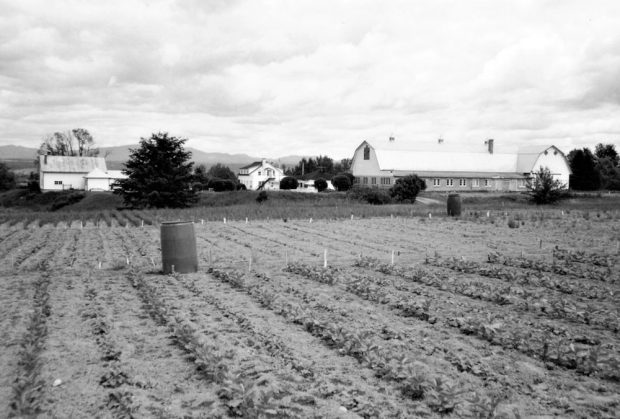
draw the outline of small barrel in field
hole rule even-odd
[[[447,212],[449,216],[460,216],[461,214],[461,199],[459,194],[449,194],[447,201]]]
[[[161,244],[163,273],[168,274],[173,272],[182,273],[186,273],[197,272],[198,266],[196,244],[195,234],[193,222],[189,221],[183,222],[163,222],[161,225]]]

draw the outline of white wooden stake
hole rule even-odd
[[[285,249],[285,263],[287,267],[289,263],[288,260],[288,251],[289,250]]]
[[[155,268],[155,263],[153,257],[150,257],[151,262],[154,268]]]
[[[144,220],[141,220],[141,226],[143,229],[144,225]]]
[[[248,273],[249,272],[251,272],[252,268],[252,254],[250,254],[249,261]]]
[[[129,257],[126,256],[126,264],[129,265]]]
[[[102,267],[102,263],[100,260],[98,263],[98,269],[101,269]]]
[[[352,213],[351,215],[351,220],[355,219],[354,218],[354,216]]]
[[[487,211],[486,216],[487,214],[487,218],[490,217],[490,211]]]
[[[432,213],[429,212],[428,217],[430,219],[432,219]]]
[[[210,248],[209,251],[209,263],[211,266],[212,262],[212,248]]]
[[[327,249],[324,249],[324,263],[323,265],[325,269],[327,266]]]
[[[223,220],[224,224],[226,224],[226,217],[224,217]]]
[[[245,223],[248,224],[248,217],[245,218]]]
[[[204,219],[201,219],[201,225],[204,225]]]
[[[394,258],[395,254],[393,249],[391,253],[391,264],[394,265]]]
[[[84,222],[80,221],[80,229],[84,228],[83,227],[83,223]]]
[[[312,223],[313,219],[311,217],[309,220],[309,223]]]

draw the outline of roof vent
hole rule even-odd
[[[438,141],[438,144],[443,144],[444,140],[445,139],[440,138],[436,141]]]

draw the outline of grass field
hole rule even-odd
[[[141,224],[152,214],[137,212],[103,223],[66,216],[61,222],[42,223],[32,218],[0,224],[0,331],[0,411],[16,416],[34,414],[52,417],[401,417],[616,417],[620,402],[619,269],[620,211],[606,210],[506,208],[502,211],[467,210],[464,218],[400,215],[374,218],[288,219],[198,221],[195,226],[200,267],[196,274],[162,275],[157,222]]]

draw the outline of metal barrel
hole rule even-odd
[[[447,212],[449,216],[460,216],[461,214],[461,198],[459,194],[449,194],[447,201]]]
[[[177,222],[163,222],[161,225],[161,244],[163,273],[168,274],[173,272],[182,273],[189,273],[197,271],[198,265],[195,234],[193,222],[189,221]]]

